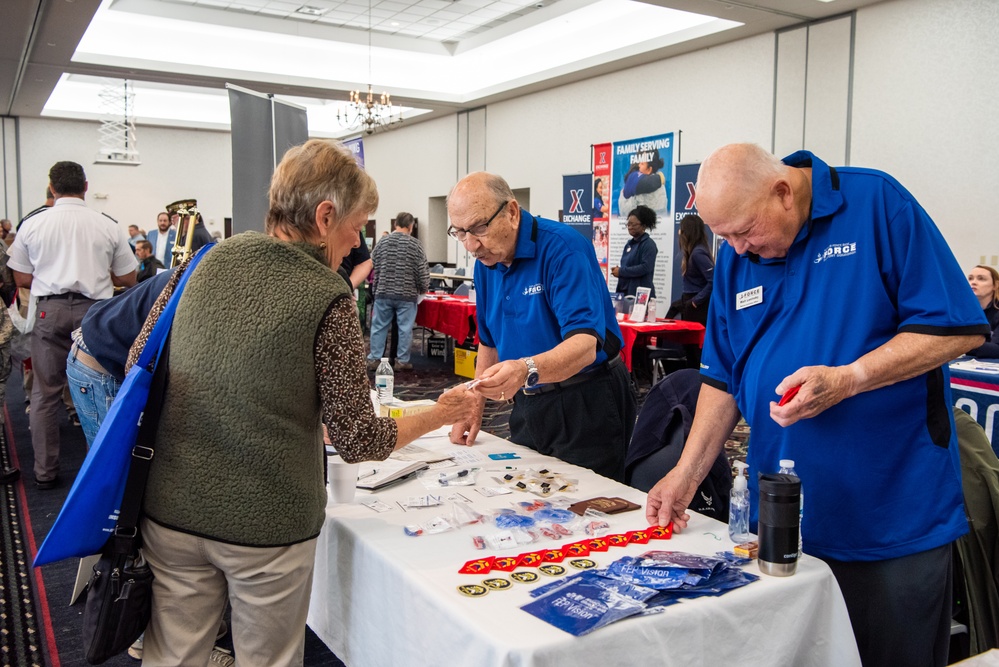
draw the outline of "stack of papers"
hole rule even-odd
[[[389,458],[401,461],[422,461],[426,463],[432,463],[452,459],[453,454],[432,451],[414,444],[410,444],[402,448],[393,452]]]

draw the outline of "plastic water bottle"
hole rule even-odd
[[[383,357],[376,371],[375,378],[375,384],[378,394],[379,403],[382,404],[392,401],[394,388],[394,372],[389,362],[389,358]]]
[[[794,467],[795,463],[793,459],[780,459],[780,467],[779,474],[786,474],[800,479],[796,472]],[[802,489],[799,498],[799,534],[798,555],[801,556],[802,552],[802,548],[801,530],[803,515],[803,502],[804,494]]]
[[[745,475],[747,464],[737,461],[735,465],[738,471],[733,486],[730,497],[729,530],[730,537],[737,545],[748,541],[752,538],[749,529],[750,500],[747,479]]]

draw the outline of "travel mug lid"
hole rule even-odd
[[[793,475],[781,474],[762,474],[759,479],[759,488],[760,494],[766,494],[774,499],[797,498],[800,494],[801,483],[799,478]]]

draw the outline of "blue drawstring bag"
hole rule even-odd
[[[34,567],[73,557],[84,557],[99,553],[114,531],[128,475],[131,457],[147,402],[156,366],[168,337],[178,302],[191,274],[204,255],[214,244],[204,247],[192,258],[152,331],[138,360],[128,373],[106,416],[77,476],[57,519],[35,556]]]

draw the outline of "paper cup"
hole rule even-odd
[[[359,469],[359,463],[347,463],[337,456],[330,456],[328,460],[329,493],[333,503],[350,503],[354,498]]]

